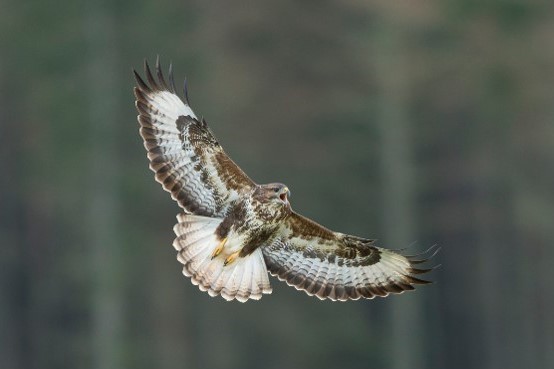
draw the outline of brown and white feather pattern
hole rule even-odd
[[[140,131],[155,178],[184,210],[174,228],[176,236],[173,244],[178,252],[177,258],[183,265],[183,272],[202,290],[213,296],[220,295],[227,300],[260,299],[263,294],[271,292],[267,271],[295,287],[321,299],[346,300],[382,296],[414,289],[414,285],[429,283],[414,276],[431,270],[414,267],[424,261],[375,246],[371,240],[331,231],[320,225],[293,212],[287,199],[288,188],[281,184],[257,185],[227,156],[204,120],[197,118],[189,105],[186,91],[183,100],[177,95],[170,66],[169,83],[165,81],[158,59],[154,76],[145,61],[146,82],[135,72],[136,82],[135,93]],[[222,247],[219,254],[213,251]]]
[[[221,216],[225,214],[230,204],[238,199],[242,191],[248,191],[254,184],[248,177],[225,153],[203,119],[199,120],[190,107],[176,95],[172,77],[170,73],[170,84],[166,83],[160,68],[158,60],[156,67],[157,79],[153,76],[146,61],[145,68],[148,84],[135,72],[137,83],[135,88],[136,106],[139,113],[140,133],[143,138],[151,168],[155,173],[155,178],[187,212],[200,215],[213,216]]]
[[[294,287],[318,298],[343,301],[380,296],[384,297],[391,293],[400,293],[406,290],[413,290],[415,284],[425,284],[429,282],[415,277],[412,275],[424,273],[431,269],[418,269],[414,265],[424,261],[411,258],[373,245],[374,241],[331,231],[308,219],[294,213],[284,223],[281,236],[270,245],[262,248],[266,263],[270,273]]]
[[[272,289],[269,283],[268,276],[261,249],[257,249],[248,257],[240,259],[228,266],[223,265],[226,253],[215,258],[211,258],[211,253],[218,243],[216,232],[217,227],[221,224],[222,219],[192,215],[181,214],[177,216],[178,223],[174,226],[174,231],[177,236],[172,244],[178,252],[177,258],[183,265],[183,274],[191,279],[192,283],[198,286],[201,291],[206,291],[211,296],[221,295],[225,299],[229,301],[234,299],[243,302],[249,299],[259,300],[263,294],[271,293]]]

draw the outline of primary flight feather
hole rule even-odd
[[[414,285],[430,283],[414,276],[430,271],[415,266],[427,260],[404,255],[375,246],[373,240],[334,232],[293,211],[290,204],[288,187],[280,183],[259,185],[250,179],[225,153],[204,119],[198,119],[188,104],[186,88],[183,99],[178,96],[170,66],[169,81],[165,80],[158,58],[154,76],[146,60],[144,69],[146,81],[135,71],[137,85],[134,90],[140,131],[155,178],[184,211],[177,215],[178,222],[174,227],[176,237],[173,244],[178,253],[177,258],[183,265],[183,271],[202,291],[206,291],[212,296],[220,295],[227,300],[259,299],[272,291],[268,277],[268,272],[294,287],[318,298],[344,301],[386,295],[414,289]]]

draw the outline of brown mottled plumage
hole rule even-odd
[[[373,240],[347,235],[332,231],[294,212],[289,203],[289,190],[285,185],[278,183],[259,185],[252,181],[225,153],[204,119],[198,119],[188,104],[186,88],[184,102],[176,93],[171,67],[167,84],[157,59],[154,76],[145,60],[146,83],[135,71],[136,82],[135,93],[140,131],[155,178],[180,206],[183,210],[174,229],[177,236],[173,244],[178,252],[177,258],[183,265],[183,273],[191,278],[192,282],[212,296],[220,295],[228,300],[236,299],[243,302],[249,299],[259,299],[265,293],[271,293],[267,272],[295,287],[319,298],[344,301],[386,295],[414,289],[414,285],[430,283],[414,276],[431,270],[414,267],[424,261],[375,246]]]

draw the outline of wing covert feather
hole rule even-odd
[[[271,244],[262,248],[268,271],[297,289],[305,291],[309,295],[314,295],[321,299],[327,299],[343,301],[380,296],[384,297],[391,293],[398,293],[415,289],[414,284],[425,284],[430,282],[414,277],[414,274],[426,273],[432,269],[417,269],[414,264],[425,262],[374,245],[374,240],[334,232],[294,212],[283,224],[280,237]]]
[[[199,120],[188,104],[176,95],[171,66],[169,77],[170,84],[165,81],[158,59],[156,63],[156,75],[155,78],[145,60],[145,68],[146,82],[135,72],[137,84],[135,88],[136,104],[141,135],[150,161],[150,167],[155,173],[155,178],[180,206],[189,213],[206,216],[221,216],[225,215],[231,203],[239,198],[240,193],[250,190],[255,184],[226,154],[212,133],[204,119]]]

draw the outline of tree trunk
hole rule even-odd
[[[116,131],[116,105],[115,66],[116,60],[114,40],[114,21],[106,2],[88,2],[85,24],[89,56],[88,72],[89,82],[88,88],[89,94],[88,124],[91,150],[90,164],[90,188],[88,201],[87,227],[89,234],[92,270],[92,355],[94,368],[103,369],[119,367],[118,346],[122,319],[118,272],[120,266],[118,250],[117,227],[118,198],[116,189],[117,161],[115,135]]]
[[[411,133],[408,107],[409,95],[409,75],[408,55],[403,55],[402,35],[398,25],[392,24],[390,20],[385,20],[376,35],[378,50],[372,55],[377,67],[376,72],[381,95],[379,124],[381,137],[384,224],[386,248],[405,248],[415,241],[414,226],[414,184]],[[390,317],[392,332],[390,339],[390,355],[392,368],[401,369],[415,369],[422,368],[422,358],[423,336],[420,294],[408,294],[401,297],[392,297],[390,301],[392,309]]]

